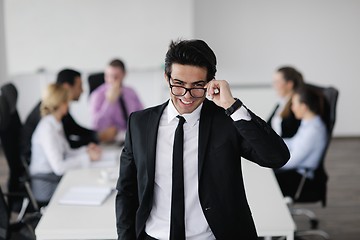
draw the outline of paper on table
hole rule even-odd
[[[60,204],[73,205],[86,205],[97,206],[101,205],[110,194],[111,194],[112,190],[110,187],[105,187],[83,186],[75,186],[77,187],[72,187],[60,198],[59,202]]]

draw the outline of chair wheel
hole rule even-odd
[[[310,219],[311,229],[317,229],[318,227],[319,222],[318,221],[317,219],[312,219],[311,221]]]

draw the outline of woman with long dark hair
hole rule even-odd
[[[269,125],[273,128],[276,133],[283,138],[288,138],[293,136],[297,131],[301,121],[297,119],[291,109],[291,99],[293,95],[296,90],[304,85],[304,82],[302,74],[294,68],[289,66],[285,66],[280,68],[274,73],[273,80],[273,86],[276,92],[279,97],[279,101],[276,106],[268,120]]]

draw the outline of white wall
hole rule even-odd
[[[34,72],[40,68],[45,68],[50,71],[56,71],[66,66],[82,69],[102,69],[109,60],[114,57],[120,57],[124,59],[130,69],[151,69],[160,67],[163,63],[164,54],[171,39],[180,37],[189,38],[193,33],[193,9],[191,0],[172,1],[162,0],[153,1],[141,0],[65,0],[5,0],[6,38],[8,45],[8,63],[9,75]]]
[[[337,136],[341,135],[350,136],[360,135],[360,114],[358,110],[360,103],[359,91],[360,87],[359,75],[360,63],[360,1],[352,0],[339,1],[335,0],[311,0],[297,1],[275,0],[269,1],[249,0],[235,1],[195,0],[195,19],[194,34],[196,38],[206,39],[217,54],[219,66],[218,78],[225,78],[235,84],[250,83],[271,83],[271,77],[274,70],[281,65],[290,64],[298,68],[304,75],[306,80],[318,84],[336,86],[340,91],[340,96],[338,104],[338,117],[334,132]],[[269,101],[275,103],[275,97],[271,99],[264,98],[264,91],[254,91],[253,94],[245,94],[249,101],[247,105],[263,110],[262,106],[269,106]]]
[[[6,54],[5,35],[5,27],[4,20],[5,22],[4,13],[4,2],[1,0],[0,1],[0,84],[6,82],[7,78],[7,73]]]

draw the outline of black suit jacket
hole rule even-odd
[[[252,121],[241,120],[234,122],[230,117],[226,116],[223,109],[217,106],[211,101],[205,100],[201,111],[199,127],[198,161],[199,167],[199,197],[202,209],[209,225],[216,239],[258,239],[246,197],[243,182],[240,157],[244,157],[262,166],[278,168],[284,165],[289,158],[288,149],[280,137],[262,120],[250,111]],[[134,113],[129,118],[127,135],[124,149],[121,156],[120,174],[117,186],[116,209],[118,238],[124,240],[139,239],[144,232],[144,228],[152,208],[154,183],[157,134],[160,118],[167,103],[165,104]]]
[[[284,138],[289,138],[293,137],[296,133],[300,125],[301,122],[302,121],[297,119],[292,111],[290,111],[290,113],[288,117],[282,119],[281,126],[282,131],[281,133],[281,137]],[[270,116],[270,117],[267,122],[271,127],[271,123],[272,119],[274,116],[279,105],[277,105],[274,109],[274,110]]]
[[[92,130],[84,128],[77,124],[70,114],[69,112],[67,115],[63,117],[62,121],[64,129],[65,135],[69,143],[72,148],[77,148],[81,146],[89,144],[91,142],[98,143],[96,132]],[[31,139],[34,132],[41,118],[40,110],[40,106],[41,102],[39,102],[34,108],[31,112],[27,118],[25,123],[23,127],[21,145],[22,153],[28,158],[31,154]]]

